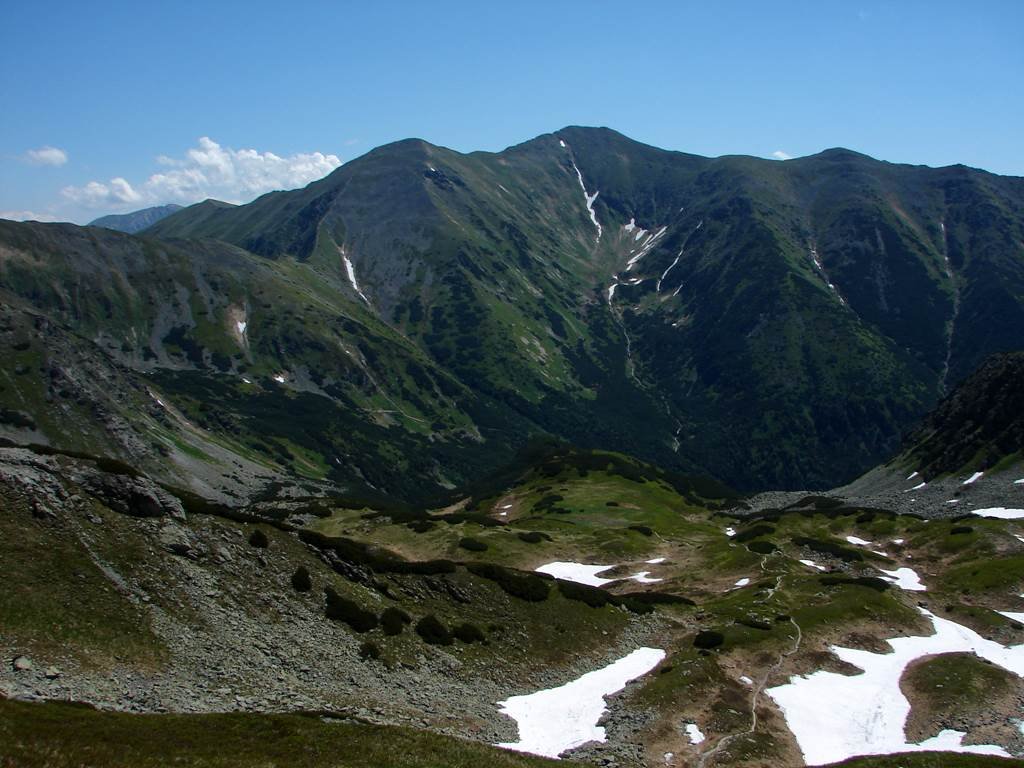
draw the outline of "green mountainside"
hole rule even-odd
[[[127,233],[135,233],[153,225],[164,218],[182,209],[182,206],[176,204],[160,205],[122,214],[114,214],[101,217],[90,222],[89,226],[103,227]]]
[[[5,315],[0,332],[11,353],[0,394],[6,436],[126,459],[200,492],[246,493],[293,477],[416,502],[443,502],[449,491],[509,463],[531,437],[550,435],[577,445],[624,451],[678,472],[708,474],[741,489],[831,487],[890,457],[905,432],[989,354],[1019,349],[1024,335],[1024,181],[957,166],[939,169],[893,165],[840,149],[783,163],[744,157],[706,158],[648,147],[607,129],[567,128],[497,153],[458,153],[414,139],[380,147],[301,190],[271,193],[240,207],[209,200],[170,215],[135,237],[66,225],[0,223],[0,289]]]

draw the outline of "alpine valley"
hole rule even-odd
[[[569,127],[496,153],[461,153],[412,139],[376,148],[302,189],[269,193],[243,206],[211,200],[97,219],[91,226],[0,221],[0,682],[0,766],[542,766],[561,755],[566,766],[982,766],[1011,764],[1024,748],[1024,179],[957,166],[935,168],[885,163],[843,148],[782,162],[743,156],[708,158],[649,147],[606,128]]]

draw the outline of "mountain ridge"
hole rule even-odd
[[[105,286],[106,304],[67,315],[72,298],[45,280],[6,269],[1,284],[9,299],[111,336],[112,351],[173,400],[216,382],[218,404],[246,424],[247,398],[222,385],[257,375],[282,387],[350,412],[353,392],[365,418],[386,423],[384,442],[427,457],[436,439],[456,450],[430,482],[459,485],[465,468],[452,472],[471,445],[491,468],[504,462],[532,435],[550,434],[584,446],[618,449],[680,471],[709,473],[746,489],[835,486],[893,455],[901,434],[990,353],[1018,349],[1024,334],[1024,181],[960,168],[934,169],[885,163],[843,149],[783,162],[739,156],[710,159],[643,145],[609,130],[568,127],[497,152],[463,154],[414,139],[376,148],[301,190],[272,192],[240,207],[206,201],[173,214],[144,231],[135,248],[141,268],[172,248],[175,276],[166,289],[130,306]],[[311,460],[338,481],[322,432],[310,422],[300,450],[291,437],[263,457]],[[116,334],[100,330],[99,312],[125,317]],[[228,262],[247,265],[241,272],[225,273]],[[110,260],[97,251],[86,261]]]

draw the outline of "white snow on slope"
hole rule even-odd
[[[749,686],[753,684],[753,680],[750,677],[746,676],[742,676],[738,679],[744,684]]]
[[[926,486],[926,482],[922,482],[910,489],[907,490],[911,491],[918,490]],[[903,492],[907,492],[906,490]]]
[[[855,536],[846,536],[846,539],[849,543],[860,546],[870,546],[871,542]]]
[[[606,742],[605,729],[596,724],[607,709],[604,697],[620,690],[630,681],[650,672],[665,656],[664,650],[644,647],[603,668],[588,673],[562,686],[526,695],[515,696],[498,703],[501,712],[517,721],[519,741],[502,743],[496,746],[548,757],[556,757],[564,751],[591,741]]]
[[[349,281],[356,293],[368,304],[370,303],[366,296],[359,287],[357,280],[353,263],[342,248],[341,253]]]
[[[282,374],[275,374],[273,377],[274,380],[279,383],[285,383],[286,380],[284,375]]]
[[[560,146],[563,148],[567,147],[566,146],[565,141],[560,139],[559,142]]]
[[[646,561],[645,560],[646,564],[660,564],[666,561],[666,557],[659,557],[652,559]]]
[[[1022,478],[1015,481],[1014,480],[1014,484],[1024,484],[1024,478]]]
[[[740,579],[735,583],[734,587],[744,587],[750,584],[750,578],[745,577]]]
[[[1024,613],[1020,612],[996,611],[1000,614],[1008,618],[1013,621],[1024,624]]]
[[[973,472],[972,476],[963,482],[962,485],[969,485],[975,482],[984,475],[984,471],[978,471],[974,473]]]
[[[626,232],[631,232],[636,228],[635,218],[631,218],[628,224],[624,225],[623,228]]]
[[[662,283],[671,270],[678,264],[680,256],[678,254],[677,256],[670,266],[664,271],[658,280],[656,284],[656,291],[660,292]]]
[[[609,286],[607,290],[607,299],[610,304],[614,296],[615,290],[619,283],[614,283]]]
[[[729,527],[725,529],[725,533],[728,537],[732,537],[736,535],[736,532],[734,528],[730,527]]]
[[[902,538],[894,538],[896,539],[892,539],[892,543],[899,545],[903,544],[905,540]]]
[[[705,736],[696,724],[692,723],[689,723],[684,727],[691,744],[695,745],[699,745],[705,740]]]
[[[649,571],[643,571],[624,577],[610,579],[602,578],[597,575],[618,566],[608,565],[586,564],[564,561],[556,561],[539,566],[534,571],[547,574],[559,579],[597,587],[621,580],[633,580],[639,583],[655,583],[663,580],[649,577]]]
[[[636,263],[646,255],[655,245],[659,238],[661,238],[667,230],[667,226],[662,228],[657,232],[648,236],[641,245],[639,251],[627,261],[626,267],[626,271],[630,271]],[[646,231],[641,229],[637,236],[637,240]]]
[[[882,654],[835,646],[830,649],[839,659],[864,670],[862,674],[850,676],[821,670],[804,677],[791,677],[787,684],[767,689],[767,693],[780,707],[808,765],[819,765],[842,761],[855,756],[930,750],[964,752],[1009,756],[1006,751],[995,745],[962,745],[963,733],[949,730],[918,744],[908,743],[903,730],[911,706],[900,689],[900,680],[907,666],[918,658],[945,653],[973,653],[1020,676],[1024,676],[1024,646],[1005,647],[982,637],[968,628],[920,609],[933,625],[935,634],[925,637],[898,637],[886,640],[894,651]],[[822,702],[841,702],[841,708],[822,706]]]
[[[918,476],[919,473],[916,471],[914,471],[905,479],[909,481],[913,479]]]
[[[806,559],[802,559],[798,561],[806,566],[825,572],[826,568],[817,564],[811,560]]]
[[[972,510],[971,513],[977,516],[1004,519],[1017,519],[1024,518],[1024,509],[1016,509],[1000,507],[988,508]]]
[[[573,167],[577,174],[580,186],[583,192],[586,203],[586,207],[590,215],[590,217],[597,230],[597,234],[596,241],[599,242],[602,234],[602,226],[598,221],[593,206],[594,202],[600,193],[597,191],[592,195],[588,194],[580,171],[573,161]]]
[[[917,573],[913,570],[907,567],[901,567],[894,570],[879,569],[882,573],[886,574],[885,580],[897,585],[901,589],[909,591],[926,591],[926,587],[921,581]]]
[[[239,334],[244,335],[246,331],[247,326],[247,322],[243,321],[237,321],[236,326]]]

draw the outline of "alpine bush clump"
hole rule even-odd
[[[463,537],[458,541],[458,546],[463,549],[474,552],[482,552],[488,550],[488,545],[485,543],[470,537]]]
[[[269,541],[267,535],[260,529],[258,528],[253,531],[248,540],[248,543],[255,548],[266,549],[269,545]]]
[[[486,637],[484,633],[480,628],[473,624],[468,622],[464,622],[455,627],[452,632],[455,637],[462,642],[468,644],[476,642],[486,643]]]
[[[419,620],[415,627],[415,631],[427,644],[448,646],[453,644],[454,640],[452,634],[446,626],[433,614],[428,614]]]
[[[344,622],[356,632],[361,633],[375,629],[378,625],[378,619],[375,614],[362,608],[355,602],[341,596],[332,587],[325,587],[326,603],[326,616],[331,619]]]
[[[720,632],[712,630],[701,630],[695,637],[693,643],[694,647],[701,649],[710,649],[718,647],[722,645],[724,641],[724,635]]]
[[[291,582],[294,589],[298,592],[302,593],[309,592],[312,588],[312,583],[309,571],[305,566],[299,566],[293,574],[291,578]]]
[[[381,626],[385,635],[393,636],[399,634],[404,630],[405,626],[412,622],[412,618],[404,611],[396,607],[388,607],[382,613],[380,619]]]
[[[540,602],[546,600],[550,593],[549,580],[534,574],[517,572],[497,565],[482,563],[470,563],[466,565],[468,571],[475,575],[495,582],[502,590],[511,595],[530,602]]]

